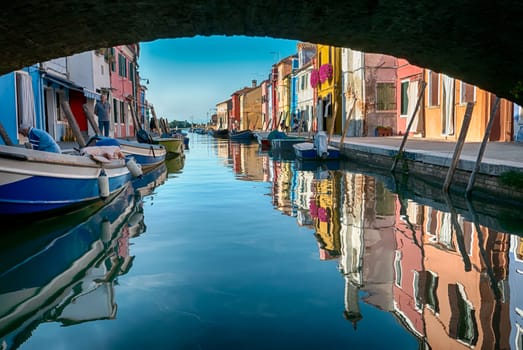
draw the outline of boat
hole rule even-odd
[[[183,154],[184,150],[184,139],[183,137],[175,136],[170,136],[164,135],[166,136],[158,137],[154,137],[153,140],[156,144],[159,144],[164,146],[168,154],[174,155],[178,155]]]
[[[126,139],[118,139],[96,135],[90,138],[87,143],[87,146],[95,145],[96,146],[119,146],[127,160],[134,159],[140,166],[143,172],[146,172],[153,168],[164,161],[166,156],[167,152],[164,146],[159,144],[154,144]]]
[[[254,135],[258,142],[262,150],[266,150],[270,149],[271,145],[271,141],[268,137],[270,133],[271,132],[256,132]]]
[[[122,139],[118,139],[119,144],[123,154],[128,158],[134,158],[137,163],[141,165],[143,171],[146,172],[160,164],[165,161],[167,151],[164,145],[160,144],[154,144],[140,143],[136,141],[126,140]]]
[[[327,144],[327,138],[324,132],[320,131],[315,135],[314,142],[305,142],[297,143],[293,145],[294,151],[297,158],[303,160],[332,160],[340,158],[340,151],[338,148],[331,146]]]
[[[31,215],[32,220],[41,215],[50,215],[80,207],[97,200],[106,200],[120,191],[133,177],[122,154],[111,147],[88,147],[82,152],[86,155],[44,152],[15,146],[0,145],[0,175],[2,181],[0,185],[0,216],[7,220],[19,215]]]
[[[252,140],[254,137],[254,135],[252,131],[248,129],[244,130],[236,131],[234,130],[229,133],[229,139],[234,140]]]
[[[216,138],[227,138],[229,137],[229,133],[228,129],[219,129],[213,130],[215,129],[210,129],[209,132],[210,135]]]

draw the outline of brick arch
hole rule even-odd
[[[454,76],[523,105],[523,78],[521,34],[523,30],[523,3],[518,0],[498,2],[476,1],[421,0],[412,2],[377,0],[349,0],[301,1],[261,0],[239,1],[233,0],[211,1],[196,0],[118,1],[76,1],[20,0],[3,7],[0,28],[3,33],[0,38],[0,74],[38,62],[96,48],[164,38],[191,37],[197,35],[237,35],[274,37],[328,44],[372,52],[379,52],[406,58],[412,63]]]

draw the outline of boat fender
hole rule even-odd
[[[130,158],[126,163],[126,165],[133,177],[141,177],[143,174],[141,167],[138,165],[134,159],[135,158]]]
[[[109,179],[105,171],[105,170],[102,169],[98,178],[99,193],[101,198],[106,198],[108,197],[110,193],[109,188]]]

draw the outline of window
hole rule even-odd
[[[129,80],[134,83],[135,79],[135,73],[134,64],[133,62],[129,62]]]
[[[127,77],[127,62],[126,58],[122,54],[118,54],[118,63],[119,75],[122,77]]]
[[[377,83],[376,109],[376,110],[381,111],[387,111],[396,109],[395,88],[395,83]]]
[[[119,102],[115,99],[113,99],[113,100],[114,122],[115,124],[119,123],[118,103]]]
[[[457,284],[450,284],[448,287],[448,293],[450,305],[451,315],[449,327],[449,336],[471,346],[476,345],[478,338],[478,329],[475,315],[475,311],[471,302],[467,298],[464,287],[459,283]]]
[[[408,98],[408,93],[409,81],[403,81],[401,84],[401,107],[400,105],[401,112],[401,116],[407,116],[408,112],[408,105],[409,101]]]
[[[429,106],[439,106],[439,74],[435,72],[431,71],[429,71],[428,91],[429,95],[428,102],[429,102]]]
[[[460,93],[460,102],[463,103],[474,102],[475,100],[475,86],[464,82],[461,82]]]
[[[112,72],[116,72],[115,52],[114,48],[110,48],[109,51],[108,58],[107,56],[109,63],[110,61],[110,68]]]
[[[422,310],[423,306],[426,305],[435,313],[439,313],[439,302],[437,298],[438,279],[439,279],[437,275],[430,271],[414,271],[414,292],[416,307],[418,310]]]
[[[395,252],[394,262],[395,280],[395,284],[400,287],[401,287],[402,273],[402,267],[401,265],[402,255],[401,251],[397,250]]]

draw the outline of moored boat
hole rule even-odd
[[[153,141],[158,144],[163,145],[168,153],[175,154],[182,154],[184,150],[184,141],[183,137],[179,137],[175,136],[177,137],[159,137],[153,138]]]
[[[98,156],[92,153],[88,156],[45,152],[12,146],[0,145],[0,199],[0,216],[6,219],[19,215],[30,214],[34,218],[41,215],[48,215],[80,207],[97,200],[103,200],[116,194],[131,180],[132,176],[130,171],[126,165],[125,159],[111,159],[104,157],[103,151]]]
[[[254,137],[254,135],[252,131],[248,129],[244,130],[236,131],[234,130],[229,133],[229,139],[234,140],[252,140]]]
[[[340,155],[340,151],[338,148],[331,146],[327,144],[327,138],[324,132],[319,131],[316,135],[313,142],[305,142],[297,143],[293,145],[294,151],[297,158],[303,160],[327,160],[339,159]]]

